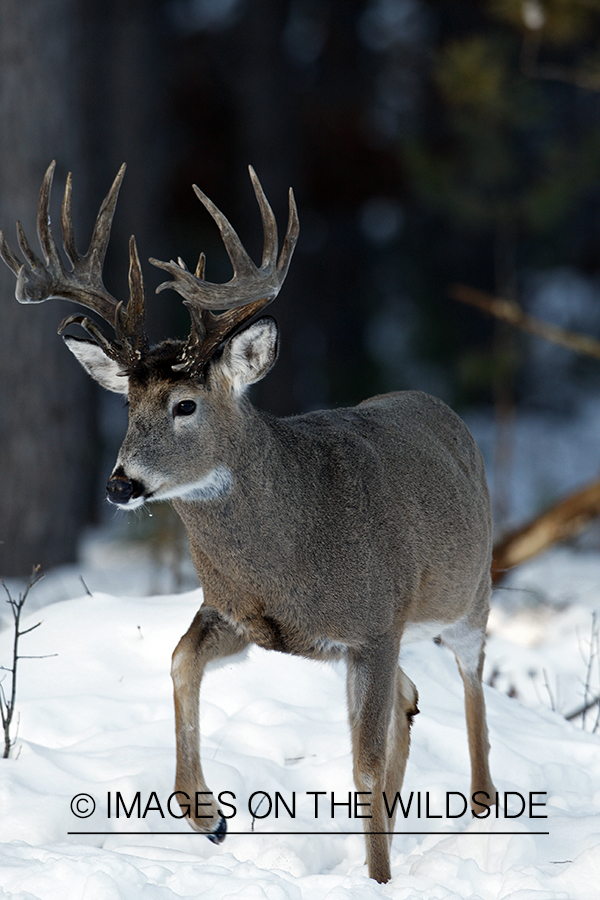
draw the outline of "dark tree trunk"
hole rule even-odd
[[[163,194],[170,162],[172,134],[163,98],[171,45],[162,0],[80,0],[82,25],[80,103],[85,129],[82,139],[82,154],[88,166],[92,192],[99,198],[106,192],[121,164],[127,162],[127,173],[121,190],[105,267],[105,284],[120,300],[128,297],[128,244],[130,235],[135,234],[146,282],[148,327],[152,340],[160,340],[169,334],[172,307],[176,306],[175,295],[156,299],[153,288],[165,278],[148,263],[148,257],[169,258],[174,254],[173,244],[164,230]],[[91,205],[86,214],[87,228],[91,227],[97,208]]]
[[[287,220],[287,195],[289,186],[294,185],[297,198],[302,192],[298,170],[297,137],[295,129],[297,99],[290,87],[292,72],[284,50],[283,35],[291,4],[277,0],[265,0],[248,8],[238,27],[239,50],[238,69],[231,85],[236,94],[236,176],[239,180],[237,195],[247,201],[249,197],[247,167],[249,163],[254,166],[276,210],[281,242],[284,236]],[[293,403],[293,386],[296,368],[293,351],[294,336],[299,334],[306,311],[297,300],[302,286],[297,259],[286,278],[286,286],[272,312],[280,323],[284,350],[278,361],[276,377],[266,379],[255,387],[254,396],[259,404],[277,414],[288,412]],[[240,205],[242,226],[245,235],[259,234],[258,247],[253,256],[260,258],[262,236],[258,228],[255,204],[251,201]]]
[[[0,266],[1,321],[0,336],[0,470],[3,476],[0,509],[0,575],[24,575],[36,564],[53,565],[74,559],[80,526],[90,520],[95,451],[93,387],[55,333],[58,323],[67,310],[53,301],[37,307],[20,306],[14,299],[15,278],[4,265]],[[19,217],[35,246],[35,211],[41,179],[52,157],[58,160],[57,181],[63,183],[67,166],[79,172],[76,204],[86,195],[79,155],[79,115],[73,92],[78,76],[76,67],[77,13],[73,0],[27,0],[2,0],[0,12],[0,224],[14,247],[14,222]],[[54,222],[59,219],[54,206]]]

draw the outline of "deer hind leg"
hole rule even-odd
[[[401,791],[410,747],[410,729],[414,715],[418,713],[418,695],[415,685],[399,666],[396,675],[395,696],[389,728],[388,739],[388,754],[385,784],[385,791],[388,807],[393,807],[393,812],[388,821],[387,829],[390,833],[388,842],[390,850],[392,844],[394,825],[399,804],[393,802],[397,793]]]
[[[200,687],[205,667],[208,662],[238,653],[248,645],[248,641],[242,636],[212,608],[203,606],[196,615],[189,629],[179,642],[173,654],[171,672],[174,689],[175,721],[177,750],[177,766],[175,787],[182,810],[186,814],[189,806],[189,823],[194,830],[205,834],[215,843],[220,843],[226,836],[226,822],[206,784],[202,770],[200,757],[199,704]]]
[[[370,795],[371,817],[363,819],[369,876],[382,884],[390,880],[389,845],[387,832],[391,830],[384,810],[383,793],[387,785],[388,743],[393,742],[397,749],[399,743],[408,753],[408,741],[400,728],[391,724],[396,704],[396,679],[398,652],[398,643],[381,641],[378,645],[359,652],[350,651],[348,655],[348,677],[347,684],[349,715],[353,754],[354,781],[358,791]],[[404,771],[405,760],[392,766],[392,771]]]
[[[471,807],[476,812],[481,812],[481,805],[473,801],[473,795],[479,792],[485,792],[492,800],[496,794],[489,770],[489,744],[484,696],[482,684],[482,675],[484,660],[485,628],[487,617],[487,602],[482,615],[481,606],[478,613],[467,615],[452,625],[444,629],[441,634],[442,642],[454,652],[463,682],[465,693],[465,709],[471,768]]]

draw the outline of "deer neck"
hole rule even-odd
[[[238,408],[228,419],[226,434],[222,435],[220,458],[215,460],[217,470],[221,471],[228,481],[227,489],[213,499],[187,502],[178,498],[172,501],[173,507],[184,523],[191,543],[203,548],[226,552],[238,535],[243,535],[246,544],[260,543],[263,525],[287,496],[289,479],[286,470],[287,450],[278,425],[281,421],[253,407],[245,398],[241,398]]]

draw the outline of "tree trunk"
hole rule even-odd
[[[55,333],[64,311],[53,301],[37,307],[20,306],[14,299],[15,279],[11,272],[1,264],[2,326],[0,333],[0,469],[3,483],[0,510],[0,575],[14,576],[30,573],[34,564],[47,566],[74,560],[80,527],[90,519],[95,452],[93,387]],[[37,197],[44,171],[53,157],[58,161],[57,182],[64,182],[67,166],[77,170],[76,204],[86,197],[79,157],[79,114],[72,92],[78,77],[76,65],[77,11],[74,0],[3,0],[0,12],[0,224],[15,250],[14,221],[20,218],[34,247]],[[55,222],[60,220],[53,205]]]

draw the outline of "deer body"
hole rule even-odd
[[[465,425],[444,403],[417,391],[383,395],[351,408],[277,419],[252,407],[245,395],[246,387],[265,375],[277,357],[277,327],[271,317],[245,323],[278,292],[298,234],[292,197],[288,233],[278,261],[275,223],[259,184],[254,183],[265,226],[265,250],[260,271],[247,257],[229,223],[200,192],[196,191],[219,225],[234,266],[234,278],[225,286],[204,282],[202,261],[193,277],[181,263],[156,263],[174,275],[171,285],[185,297],[193,318],[190,339],[149,348],[142,327],[141,273],[133,243],[131,253],[132,297],[126,310],[109,297],[98,274],[107,240],[121,172],[99,215],[90,252],[81,257],[75,248],[70,221],[70,181],[63,206],[63,239],[74,273],[65,273],[47,223],[50,169],[41,192],[38,227],[47,265],[36,259],[20,230],[20,242],[31,271],[26,271],[1,237],[0,253],[18,277],[17,298],[28,303],[55,296],[73,299],[114,322],[117,340],[111,341],[85,317],[71,317],[91,334],[93,341],[66,336],[66,343],[87,371],[106,388],[129,396],[129,427],[107,488],[109,499],[127,510],[155,500],[170,500],[187,528],[193,560],[204,591],[204,603],[172,655],[177,749],[176,789],[189,797],[208,791],[200,761],[199,690],[207,663],[240,652],[250,644],[315,659],[345,658],[348,670],[347,691],[356,788],[371,794],[372,818],[364,820],[369,875],[382,883],[390,879],[389,850],[394,821],[385,814],[383,792],[391,799],[401,788],[409,747],[410,724],[417,709],[417,690],[398,665],[401,641],[435,634],[455,652],[463,680],[472,774],[471,792],[495,793],[488,768],[488,744],[481,676],[491,581],[491,510],[481,455]],[[190,824],[218,843],[226,837],[226,823],[214,798]],[[206,310],[227,308],[220,316]]]
[[[472,600],[473,589],[488,575],[490,550],[489,506],[479,453],[459,419],[444,404],[414,391],[371,400],[354,409],[319,412],[279,421],[252,409],[245,400],[226,436],[230,451],[220,462],[232,475],[224,495],[209,501],[172,501],[188,530],[194,560],[211,605],[242,627],[247,619],[231,591],[254,592],[264,605],[264,614],[280,624],[282,646],[272,648],[304,654],[314,642],[337,641],[358,649],[367,640],[391,631],[401,633],[406,623],[447,622],[460,618]],[[221,576],[224,587],[210,590],[207,584]]]

